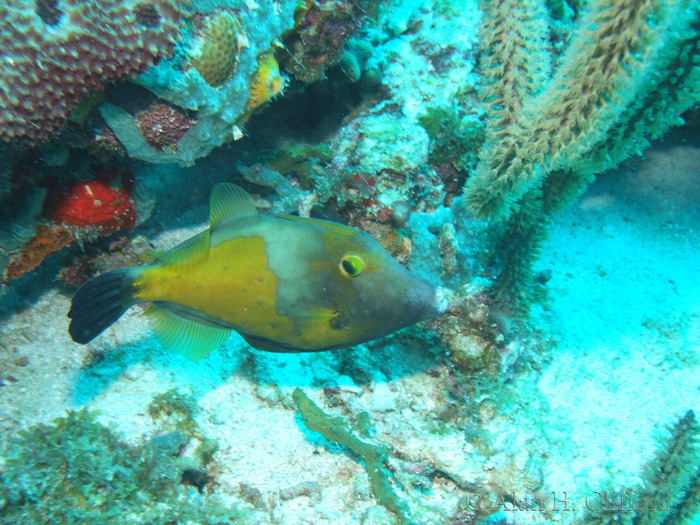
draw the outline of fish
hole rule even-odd
[[[257,213],[253,197],[233,183],[218,183],[211,192],[208,228],[161,255],[151,264],[114,270],[91,278],[77,290],[71,302],[69,333],[76,343],[87,344],[118,320],[128,309],[137,304],[149,303],[145,311],[157,340],[166,348],[193,360],[199,360],[224,344],[235,330],[255,349],[277,352],[308,352],[347,348],[385,336],[411,324],[440,315],[448,308],[444,290],[400,265],[366,232],[341,224],[318,219]]]

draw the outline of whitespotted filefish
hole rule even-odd
[[[71,319],[69,331],[74,341],[85,345],[114,323],[134,304],[149,302],[146,312],[157,339],[165,347],[193,359],[200,359],[225,343],[234,329],[255,348],[280,352],[320,351],[348,347],[378,338],[419,321],[439,315],[446,309],[443,291],[402,267],[366,232],[328,221],[288,216],[258,214],[251,196],[234,184],[222,183],[216,186],[211,195],[209,228],[161,256],[155,264],[112,271],[89,280],[76,292],[68,315]]]

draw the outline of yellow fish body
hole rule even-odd
[[[265,350],[287,352],[327,350],[351,346],[383,336],[421,320],[436,316],[445,310],[446,302],[441,290],[402,267],[365,232],[332,222],[288,216],[259,216],[252,199],[243,189],[223,182],[215,187],[211,196],[210,227],[163,255],[157,264],[109,272],[91,279],[77,291],[68,315],[72,319],[69,331],[75,342],[88,343],[123,315],[135,303],[151,302],[146,312],[160,344],[193,359],[200,359],[223,344],[235,329],[254,347]]]

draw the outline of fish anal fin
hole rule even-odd
[[[155,335],[162,346],[187,358],[195,361],[203,358],[226,342],[232,333],[231,329],[204,324],[182,316],[158,305],[151,304],[145,313],[149,320]]]
[[[221,223],[232,220],[245,217],[256,216],[257,212],[253,199],[247,192],[238,186],[230,183],[219,183],[213,188],[210,199],[210,227],[214,228]]]

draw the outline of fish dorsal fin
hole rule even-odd
[[[210,199],[210,229],[196,235],[169,251],[159,256],[159,260],[165,264],[180,265],[194,265],[203,263],[208,256],[210,244],[210,230],[221,223],[238,218],[257,215],[255,205],[251,196],[241,188],[231,183],[219,183],[213,188]]]
[[[350,237],[357,235],[357,229],[338,223],[320,219],[286,215],[274,215],[274,217],[285,220],[310,224],[324,228],[345,236]]]
[[[231,329],[217,327],[201,323],[181,316],[176,313],[151,303],[145,313],[149,320],[155,335],[161,345],[167,349],[180,354],[189,359],[195,361],[203,358],[226,342],[232,333]]]
[[[205,261],[209,254],[210,234],[209,230],[205,230],[187,240],[170,250],[158,256],[158,260],[162,263],[169,265],[181,265],[186,266],[199,264]]]
[[[251,196],[244,190],[238,186],[230,183],[219,183],[212,190],[210,201],[210,226],[212,229],[221,223],[239,218],[253,216],[257,215],[255,204]]]

